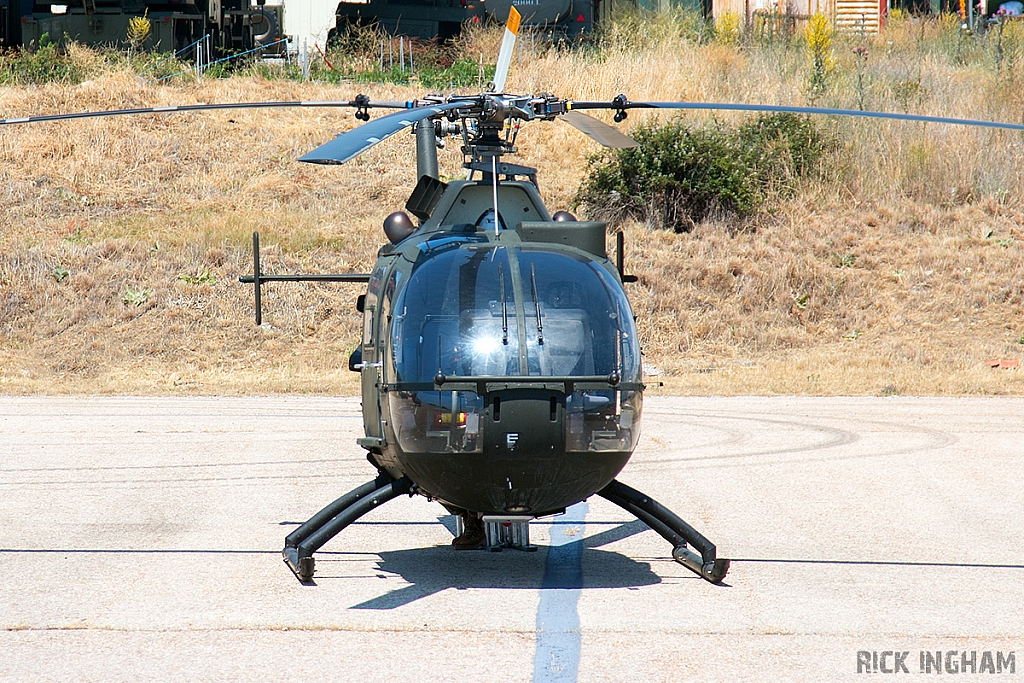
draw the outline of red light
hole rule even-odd
[[[473,16],[470,23],[474,24],[478,24],[480,21],[479,17],[477,16]]]
[[[576,18],[575,21],[578,23],[582,23],[586,21],[584,16],[581,12]]]

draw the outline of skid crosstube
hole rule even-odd
[[[377,478],[351,491],[328,505],[287,536],[282,554],[287,565],[304,584],[312,580],[315,562],[311,555],[355,520],[384,503],[402,494],[410,493],[414,484],[406,477],[396,480],[382,471]]]
[[[713,583],[720,583],[727,574],[730,562],[726,559],[716,557],[716,548],[710,541],[674,513],[646,495],[614,479],[608,486],[597,492],[600,496],[621,507],[635,516],[672,544],[673,548],[672,558],[688,568],[699,576]],[[700,552],[700,557],[688,549],[687,543]]]

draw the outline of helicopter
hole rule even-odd
[[[1024,130],[1024,125],[905,114],[805,107],[691,102],[635,102],[622,95],[607,101],[573,101],[550,94],[518,95],[503,92],[518,27],[518,13],[512,7],[492,84],[480,94],[431,95],[407,102],[377,102],[361,94],[351,101],[205,104],[36,116],[0,120],[0,125],[126,114],[244,108],[303,107],[351,107],[362,125],[301,156],[299,162],[341,165],[399,131],[414,129],[418,181],[403,211],[392,213],[384,223],[386,242],[371,273],[284,275],[262,273],[258,233],[253,233],[253,272],[239,280],[253,286],[257,326],[262,321],[262,286],[272,282],[340,282],[366,285],[355,307],[363,317],[362,336],[348,366],[360,375],[364,436],[358,439],[376,473],[373,479],[330,503],[285,537],[283,560],[301,582],[313,582],[316,551],[360,517],[402,495],[420,495],[443,504],[450,512],[483,528],[482,548],[531,550],[529,524],[597,494],[635,516],[671,544],[673,559],[710,583],[722,583],[731,565],[700,532],[654,499],[618,481],[639,440],[645,386],[635,321],[625,287],[636,279],[625,273],[623,234],[617,232],[615,253],[608,254],[606,224],[549,212],[540,198],[536,170],[503,159],[517,152],[517,134],[526,123],[562,120],[607,147],[626,148],[638,144],[615,128],[582,112],[609,109],[620,124],[632,109],[707,109],[843,115]],[[460,140],[466,179],[443,182],[438,172],[438,146],[449,136]],[[370,109],[399,110],[371,121]]]
[[[620,232],[614,263],[606,252],[606,223],[577,220],[566,212],[549,213],[538,192],[536,170],[502,160],[516,151],[516,135],[524,122],[561,118],[605,146],[623,148],[638,144],[607,124],[572,109],[617,107],[616,120],[625,119],[625,96],[612,103],[574,103],[551,95],[521,96],[502,94],[519,20],[518,11],[511,9],[494,81],[484,94],[428,97],[346,133],[299,158],[303,163],[342,164],[401,129],[415,128],[418,183],[405,207],[420,223],[397,211],[385,221],[386,243],[370,275],[271,276],[260,273],[258,234],[253,235],[254,272],[240,281],[253,284],[259,325],[261,284],[271,281],[366,281],[367,288],[356,304],[363,317],[363,338],[350,359],[350,369],[360,372],[365,436],[359,439],[378,477],[332,502],[286,537],[283,558],[301,582],[313,580],[316,551],[360,516],[403,494],[419,494],[438,501],[465,522],[455,546],[529,549],[529,521],[556,514],[596,493],[635,515],[671,543],[675,559],[703,578],[717,584],[727,575],[729,560],[717,557],[715,545],[667,508],[615,479],[630,457],[639,439],[643,394],[642,363],[634,317],[623,284],[636,280],[624,273],[624,245]],[[437,143],[448,135],[460,138],[467,178],[445,183],[438,178]],[[368,109],[380,105],[362,97],[356,99],[357,119],[369,121]]]

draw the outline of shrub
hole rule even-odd
[[[70,84],[79,84],[85,77],[85,70],[69,55],[67,51],[49,38],[48,34],[43,34],[38,43],[29,49],[16,48],[0,55],[0,84],[39,85],[54,82]]]
[[[598,218],[613,221],[634,218],[680,232],[687,231],[696,223],[713,216],[747,218],[774,199],[792,194],[796,188],[796,179],[815,173],[829,145],[826,138],[804,117],[783,113],[762,116],[753,122],[731,130],[717,125],[693,129],[679,118],[662,123],[645,123],[632,132],[640,147],[606,152],[591,158],[587,173],[575,197],[575,205],[583,205]]]

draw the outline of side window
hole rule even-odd
[[[366,298],[366,302],[363,317],[362,345],[367,346],[372,345],[373,341],[374,318],[376,306],[376,296],[372,297],[368,294]]]
[[[372,346],[374,340],[375,318],[379,293],[385,269],[384,265],[379,265],[373,272],[370,279],[367,290],[364,305],[363,320],[362,343],[364,347]]]

